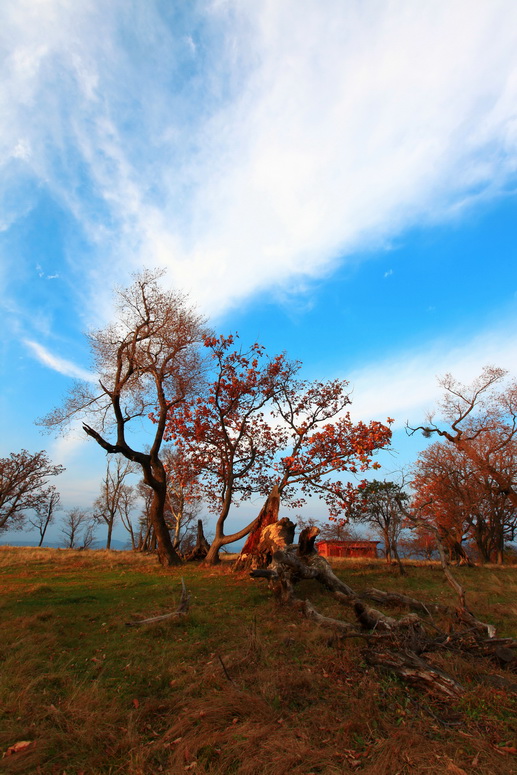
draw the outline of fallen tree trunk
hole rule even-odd
[[[366,662],[379,668],[391,670],[405,680],[441,697],[456,698],[463,692],[462,686],[450,676],[425,660],[424,653],[445,649],[490,656],[499,664],[515,665],[511,650],[514,643],[508,644],[493,638],[496,628],[478,621],[466,606],[465,591],[453,576],[446,562],[442,563],[447,580],[459,597],[458,608],[435,603],[425,604],[413,598],[372,588],[359,594],[336,576],[326,559],[318,555],[314,547],[318,529],[314,527],[303,530],[297,544],[288,544],[273,553],[269,567],[256,569],[249,574],[254,579],[265,578],[279,602],[293,606],[310,620],[336,633],[338,638],[365,638],[369,645],[365,652]],[[355,622],[326,616],[317,611],[310,601],[297,598],[294,590],[300,581],[310,579],[318,582],[337,600],[354,614]],[[368,605],[367,600],[386,605],[404,607],[413,612],[399,617],[390,616]],[[441,628],[433,619],[432,613],[445,622]]]

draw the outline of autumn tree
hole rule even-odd
[[[324,499],[331,515],[336,518],[357,495],[357,484],[351,483],[350,478],[365,472],[370,468],[379,468],[379,464],[373,460],[375,452],[387,446],[391,441],[390,418],[387,425],[375,420],[368,423],[353,422],[346,408],[351,404],[347,380],[332,380],[328,382],[291,380],[283,385],[282,391],[275,397],[275,409],[272,416],[277,420],[275,435],[280,453],[269,478],[277,485],[281,499],[300,506],[308,496],[318,496]],[[347,481],[339,479],[346,474]]]
[[[150,517],[156,537],[159,561],[164,565],[178,564],[180,559],[172,544],[164,515],[167,494],[165,469],[160,454],[167,420],[193,391],[200,379],[200,364],[198,345],[203,336],[203,320],[189,305],[185,296],[176,291],[162,290],[159,284],[163,272],[146,270],[136,276],[132,285],[116,292],[116,319],[114,323],[90,334],[89,339],[97,372],[96,389],[87,383],[76,383],[63,406],[40,421],[48,428],[66,428],[74,418],[88,419],[94,426],[84,422],[83,430],[109,454],[120,454],[140,467],[145,482],[152,492]],[[155,423],[147,429],[151,432],[151,443],[148,451],[139,447],[137,435],[129,436],[132,428],[138,433],[152,411]]]
[[[517,484],[512,470],[501,466],[501,454],[505,449],[509,450],[517,440],[517,380],[505,381],[508,373],[503,369],[487,366],[471,385],[464,385],[448,373],[440,382],[445,391],[439,406],[440,421],[436,422],[434,413],[429,414],[424,425],[406,428],[410,434],[420,431],[427,437],[435,435],[447,441],[468,456],[479,472],[490,476],[495,484],[517,509]]]
[[[38,531],[40,538],[38,546],[42,546],[48,527],[54,520],[56,511],[59,507],[60,499],[60,495],[55,487],[51,486],[47,488],[43,497],[34,509],[32,513],[28,518],[29,523]]]
[[[44,450],[32,454],[25,449],[17,453],[11,453],[8,457],[0,459],[0,530],[7,529],[20,529],[23,525],[27,512],[43,510],[51,495],[52,487],[48,485],[48,480],[52,477],[60,474],[65,470],[63,466],[53,464]]]
[[[451,560],[465,562],[469,559],[462,543],[468,539],[474,541],[480,561],[502,560],[505,540],[513,540],[517,521],[517,513],[506,493],[499,488],[486,469],[479,470],[472,457],[461,449],[446,442],[436,442],[421,453],[415,465],[412,485],[414,490],[413,505],[419,512],[420,520],[427,520],[438,529],[441,541],[448,550]],[[506,444],[492,461],[500,471],[505,471],[509,477],[517,473],[516,444]],[[478,455],[484,456],[484,444],[494,445],[491,434],[484,434],[471,442]]]
[[[346,380],[318,381],[310,382],[292,379],[283,383],[282,390],[274,397],[274,409],[271,414],[271,434],[276,446],[276,455],[269,468],[262,471],[260,481],[262,493],[277,493],[277,498],[284,503],[296,507],[303,505],[307,497],[320,497],[326,502],[332,520],[340,519],[343,511],[349,508],[358,496],[358,482],[352,479],[371,468],[378,468],[379,464],[372,459],[376,451],[387,446],[391,440],[390,419],[387,426],[377,421],[353,423],[346,408],[351,403]],[[259,543],[262,530],[271,522],[277,520],[277,511],[268,510],[265,504],[254,529],[242,550],[239,565],[249,564]]]
[[[106,524],[107,532],[106,549],[111,549],[112,531],[116,520],[120,519],[132,537],[133,536],[130,518],[130,510],[136,500],[135,489],[126,483],[126,478],[136,470],[134,463],[117,455],[114,463],[108,458],[106,474],[101,483],[101,492],[93,506],[94,519],[97,523]]]
[[[246,536],[252,528],[255,520],[240,530],[227,535],[224,531],[231,506],[237,498],[246,499],[259,489],[258,478],[261,471],[272,460],[277,444],[264,413],[265,408],[291,378],[299,366],[290,362],[284,354],[269,358],[263,347],[255,343],[246,351],[238,346],[236,336],[207,337],[205,344],[211,355],[212,377],[205,395],[191,398],[169,416],[166,433],[168,439],[180,444],[193,469],[199,472],[199,481],[209,507],[217,513],[214,538],[206,558],[207,565],[219,562],[219,552],[222,547]]]

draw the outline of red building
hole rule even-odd
[[[362,540],[358,541],[338,540],[328,540],[315,543],[319,554],[325,557],[349,557],[378,558],[377,547],[378,541],[374,541]]]

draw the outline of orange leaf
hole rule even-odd
[[[33,745],[34,741],[19,741],[14,744],[8,748],[4,754],[4,757],[10,756],[20,752],[26,750]]]

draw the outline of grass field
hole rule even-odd
[[[404,773],[504,775],[517,772],[516,729],[516,697],[497,675],[517,684],[517,676],[505,674],[491,663],[445,653],[436,660],[467,688],[461,700],[454,702],[438,701],[364,665],[361,654],[364,644],[351,639],[340,644],[292,610],[279,608],[271,599],[266,584],[232,573],[227,563],[213,570],[190,567],[164,571],[151,558],[126,552],[88,552],[0,547],[0,772],[49,775],[148,775],[191,772],[224,775],[295,775],[361,773],[365,775],[395,775]],[[517,567],[456,570],[467,591],[469,604],[481,620],[493,622],[501,635],[517,635]],[[357,590],[372,586],[399,591],[428,600],[455,602],[438,566],[414,565],[405,579],[379,562],[338,564],[335,571]],[[184,619],[128,629],[125,622],[173,610],[180,596],[182,575],[192,596],[190,614]],[[339,610],[310,582],[299,586],[321,611],[336,615]],[[20,741],[31,741],[31,746],[1,759],[1,754]]]

